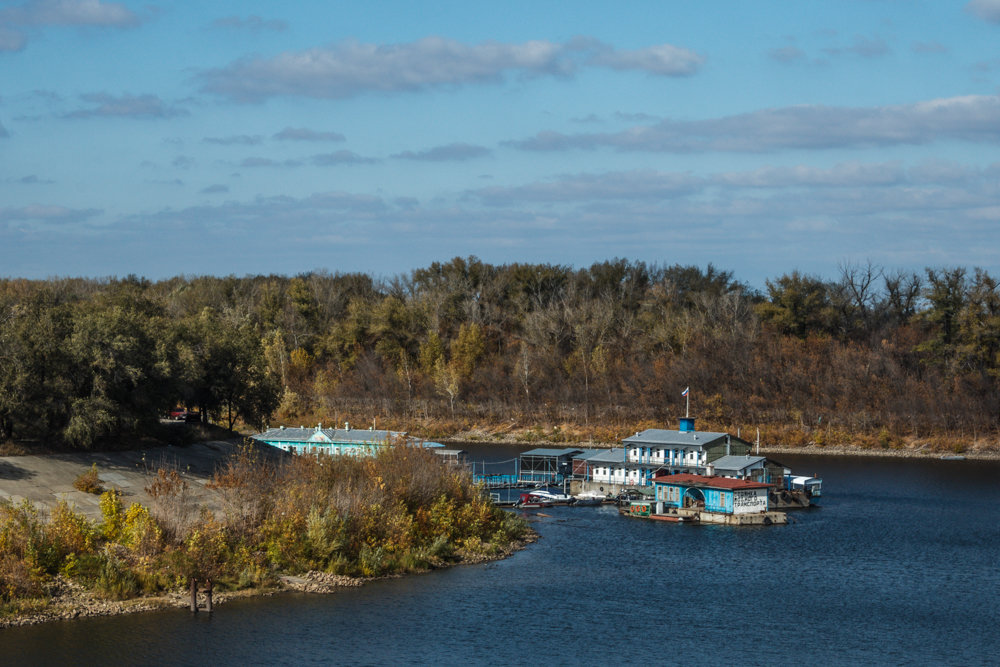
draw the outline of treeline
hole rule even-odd
[[[795,272],[770,280],[762,294],[716,267],[662,266],[616,259],[581,269],[545,264],[490,265],[474,258],[458,258],[383,280],[362,274],[307,273],[298,276],[180,277],[153,283],[137,279],[0,282],[0,393],[0,436],[55,432],[78,444],[134,429],[174,403],[200,406],[206,415],[256,425],[272,417],[283,422],[381,418],[408,428],[416,422],[493,428],[568,425],[579,437],[611,440],[642,424],[671,424],[683,407],[680,391],[691,385],[693,410],[705,423],[722,427],[757,426],[786,444],[867,442],[896,447],[906,438],[996,437],[1000,404],[1000,295],[996,280],[983,270],[929,268],[920,273],[892,272],[873,265],[848,265],[832,280]]]

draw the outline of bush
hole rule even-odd
[[[52,511],[46,529],[47,540],[54,547],[60,561],[71,555],[81,555],[93,551],[97,537],[97,532],[93,524],[84,516],[74,511],[65,501],[61,500]]]
[[[105,555],[104,561],[99,570],[95,586],[99,593],[108,598],[116,600],[122,600],[134,597],[140,593],[142,589],[139,577],[122,561],[108,551]]]
[[[73,484],[76,489],[83,492],[97,495],[104,492],[103,486],[98,474],[99,473],[95,462],[89,470],[83,473],[77,477]]]

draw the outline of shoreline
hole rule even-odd
[[[120,616],[173,609],[190,613],[190,596],[187,590],[170,592],[159,595],[120,600],[106,600],[95,596],[91,590],[59,574],[54,580],[50,597],[44,603],[39,598],[24,601],[26,606],[36,602],[43,606],[35,611],[28,611],[0,616],[0,634],[4,629],[107,616]],[[289,593],[329,595],[346,588],[358,587],[376,581],[422,575],[438,570],[482,564],[506,559],[539,539],[533,530],[522,539],[503,548],[495,556],[471,556],[456,562],[446,562],[426,570],[364,578],[313,571],[297,575],[278,574],[279,585],[231,591],[214,591],[213,596],[213,608],[222,606],[231,601],[269,597]],[[204,595],[199,593],[199,613],[216,613],[204,611]]]

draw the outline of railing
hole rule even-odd
[[[474,483],[483,485],[486,488],[509,488],[518,486],[520,481],[516,475],[510,474],[474,474],[473,479]]]

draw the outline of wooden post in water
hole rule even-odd
[[[213,585],[210,579],[206,583],[205,594],[206,592],[206,611],[211,614],[213,610]]]
[[[197,582],[194,578],[190,578],[190,611],[194,613],[198,613],[197,592]]]

